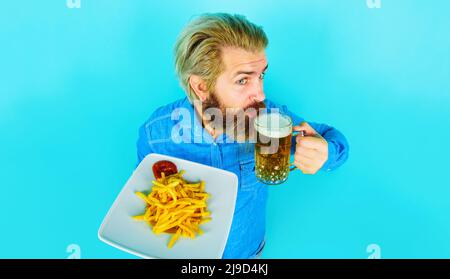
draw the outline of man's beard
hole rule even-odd
[[[239,141],[240,142],[246,141],[250,139],[256,139],[256,132],[253,125],[254,120],[267,106],[262,102],[256,102],[244,108],[227,108],[221,104],[216,95],[213,92],[202,104],[203,119],[206,125],[212,128],[217,133],[225,133],[230,139]]]

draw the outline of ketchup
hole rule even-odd
[[[167,176],[178,173],[178,172],[177,168],[175,164],[169,161],[165,160],[160,160],[162,161],[157,161],[157,162],[153,164],[152,168],[155,178],[161,178],[162,176],[161,174],[162,172]]]

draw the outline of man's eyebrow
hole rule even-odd
[[[234,76],[241,75],[239,74],[243,74],[252,75],[257,73],[254,71],[239,71],[235,73]],[[266,71],[268,67],[268,63],[263,70],[262,72]]]

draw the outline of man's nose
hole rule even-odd
[[[253,101],[256,102],[261,102],[265,100],[265,96],[262,83],[261,83],[256,86],[254,95],[253,96]]]

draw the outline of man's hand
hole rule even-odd
[[[328,142],[319,134],[306,122],[302,122],[299,126],[294,126],[293,129],[295,131],[304,131],[304,136],[298,135],[296,137],[296,148],[294,158],[294,165],[299,169],[305,174],[315,174],[323,165],[327,161],[328,157]]]

